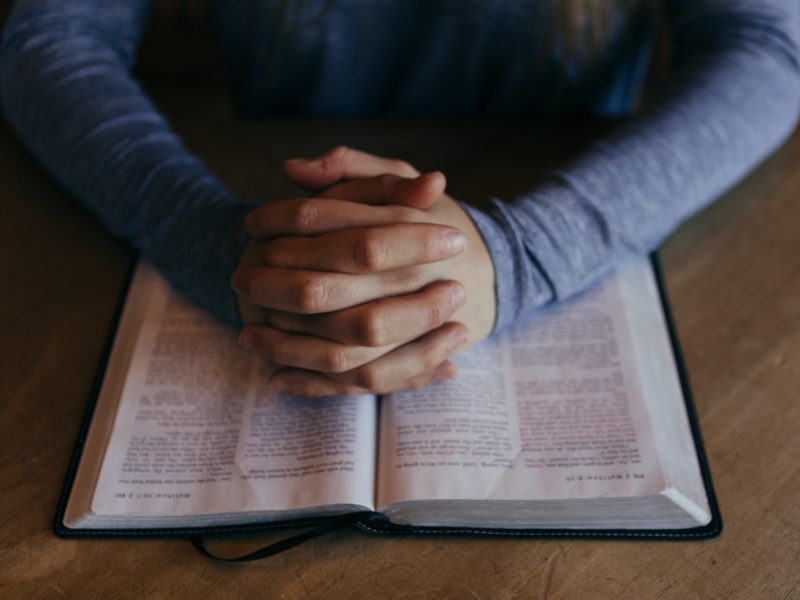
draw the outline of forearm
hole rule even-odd
[[[95,2],[85,1],[68,3],[18,2],[6,27],[0,59],[0,90],[4,112],[13,129],[42,164],[70,193],[91,209],[112,233],[128,240],[176,285],[229,323],[236,320],[234,301],[228,282],[245,241],[241,225],[248,206],[228,192],[182,144],[130,74],[139,34],[149,13],[149,1]]]
[[[673,3],[671,16],[677,57],[669,79],[640,115],[612,135],[596,143],[582,157],[554,173],[549,182],[507,204],[495,201],[485,214],[475,218],[496,261],[499,312],[496,329],[501,329],[523,314],[549,301],[564,299],[590,286],[627,253],[651,251],[681,222],[732,186],[777,147],[794,128],[800,105],[800,80],[797,32],[800,25],[796,3],[774,2],[749,3],[746,11],[731,3]]]

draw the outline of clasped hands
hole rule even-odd
[[[449,357],[454,353],[485,338],[491,331],[496,312],[493,263],[477,229],[459,204],[445,194],[445,177],[439,172],[422,175],[405,162],[378,157],[340,146],[313,160],[297,159],[284,162],[284,175],[313,196],[267,203],[250,212],[244,227],[252,237],[231,280],[244,324],[239,338],[242,345],[263,355],[277,367],[269,383],[274,391],[310,396],[389,392],[415,387],[454,376],[456,370]]]

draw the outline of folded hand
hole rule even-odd
[[[405,163],[381,158],[340,147],[315,160],[286,161],[285,172],[295,183],[320,193],[316,196],[265,204],[250,213],[245,227],[254,238],[231,281],[242,299],[242,314],[246,324],[240,340],[281,367],[271,381],[275,390],[311,395],[370,392],[382,393],[425,384],[452,376],[454,368],[447,358],[454,352],[489,335],[494,318],[494,287],[491,261],[479,234],[465,212],[443,192],[445,181],[440,172],[422,176]],[[252,312],[254,305],[266,310]]]

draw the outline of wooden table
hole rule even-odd
[[[720,539],[703,542],[636,542],[457,539],[383,539],[348,530],[322,538],[268,560],[234,567],[198,556],[185,541],[64,541],[51,534],[51,520],[70,453],[125,274],[130,253],[52,183],[4,127],[0,126],[0,507],[0,598],[104,597],[273,598],[637,598],[800,598],[800,229],[800,134],[725,198],[681,228],[662,248],[665,273],[726,528]],[[341,142],[410,159],[423,168],[443,168],[454,196],[476,200],[490,193],[508,197],[531,183],[531,163],[541,168],[554,161],[553,147],[569,154],[579,143],[581,123],[567,132],[535,133],[537,124],[513,123],[237,122],[222,103],[178,111],[179,101],[167,94],[160,100],[187,141],[235,191],[268,198],[291,193],[276,175],[278,159]],[[260,536],[214,546],[220,552],[244,551],[276,537]]]

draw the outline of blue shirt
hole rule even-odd
[[[650,251],[683,220],[729,188],[781,144],[793,129],[800,109],[800,3],[793,0],[665,0],[664,13],[674,52],[669,77],[643,108],[622,126],[519,198],[493,199],[486,210],[468,209],[488,245],[496,271],[498,304],[497,331],[514,322],[522,313],[581,291],[605,274],[625,253]],[[552,4],[548,1],[393,0],[324,2],[227,1],[216,3],[216,20],[240,107],[247,114],[354,115],[534,115],[564,107],[610,115],[628,114],[639,91],[648,62],[651,34],[645,22],[617,23],[606,47],[588,67],[568,66],[566,85],[560,83],[563,59],[549,29]],[[228,282],[246,240],[240,225],[252,202],[232,195],[179,140],[130,74],[139,38],[152,10],[149,0],[18,0],[6,25],[0,55],[0,97],[6,118],[25,144],[60,183],[99,216],[112,232],[129,240],[177,286],[227,322],[236,323],[235,301]]]

